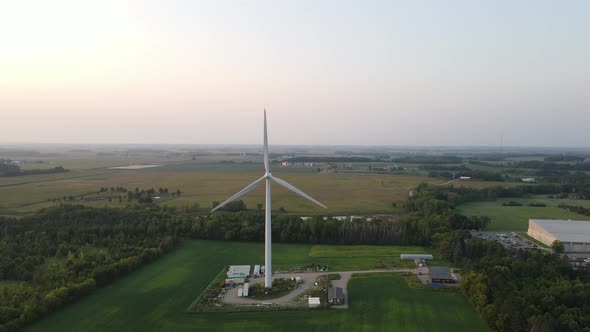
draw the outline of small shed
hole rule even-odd
[[[331,287],[329,288],[328,289],[328,303],[336,305],[344,304],[345,298],[344,299],[343,289],[339,287]]]

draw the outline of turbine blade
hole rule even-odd
[[[318,205],[324,208],[328,208],[327,207],[318,201],[306,194],[302,191],[285,181],[275,177],[273,176],[269,178],[282,186],[296,193],[301,196]]]
[[[264,147],[263,151],[264,157],[264,162],[265,170],[268,174],[270,171],[269,157],[268,148],[268,144],[267,125],[266,110],[264,110]]]
[[[225,201],[211,210],[211,212],[213,212],[219,209],[229,203],[246,194],[256,188],[262,181],[266,179],[266,176],[264,176],[259,179],[255,181]]]

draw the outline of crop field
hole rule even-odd
[[[105,168],[72,170],[66,173],[39,175],[5,178],[0,178],[0,215],[16,215],[29,213],[43,207],[56,204],[48,200],[97,192],[102,187],[113,187],[122,186],[132,190],[137,187],[144,189],[165,187],[171,190],[179,189],[184,193],[179,197],[165,201],[168,205],[181,207],[197,203],[205,210],[212,206],[212,202],[224,200],[262,175],[261,164],[210,164],[198,162],[183,162],[181,163],[165,164],[161,167],[135,170],[114,170]],[[324,210],[278,186],[273,186],[273,209],[278,210],[282,207],[289,213],[328,213],[332,214],[345,213],[363,213],[392,212],[391,202],[405,200],[410,190],[422,182],[436,183],[441,181],[425,177],[385,175],[323,174],[310,168],[277,168],[274,174],[292,183],[328,206],[329,210]],[[264,188],[261,186],[243,198],[248,207],[255,208],[258,203],[264,202]],[[97,202],[86,202],[76,200],[70,203],[81,203],[96,206],[125,206],[117,203]],[[122,163],[99,163],[109,166]]]
[[[180,197],[163,199],[162,204],[179,207],[192,206],[197,202],[204,213],[209,210],[213,201],[223,201],[262,175],[262,165],[256,162],[256,156],[243,157],[232,155],[199,156],[196,160],[187,160],[188,156],[160,156],[76,155],[43,158],[44,164],[24,164],[23,168],[45,168],[60,165],[71,170],[65,173],[46,174],[10,177],[0,177],[0,215],[23,216],[41,208],[61,203],[51,201],[74,195],[74,200],[67,203],[120,207],[125,206],[126,202],[119,203],[117,198],[112,202],[104,201],[81,201],[76,196],[97,192],[101,187],[123,187],[133,190],[137,187],[141,189],[159,188],[180,189],[183,193]],[[273,186],[273,209],[277,212],[281,207],[288,213],[329,214],[397,213],[399,209],[392,208],[392,203],[404,201],[412,189],[422,182],[440,184],[446,181],[418,175],[334,173],[319,173],[315,167],[281,167],[275,166],[272,173],[288,181],[327,205],[329,209],[324,210],[279,186]],[[264,188],[261,186],[242,198],[251,210],[264,201]],[[474,181],[458,181],[452,185],[479,188],[493,186],[521,185],[517,183]],[[115,166],[136,165],[142,164],[163,165],[155,168],[129,170],[108,168]]]
[[[467,216],[487,216],[491,218],[491,222],[487,229],[491,231],[505,231],[526,232],[528,229],[528,219],[562,219],[585,220],[590,220],[590,217],[577,214],[557,207],[561,203],[567,204],[588,206],[590,202],[578,200],[573,200],[551,199],[539,197],[537,198],[515,198],[499,199],[495,201],[491,201],[467,203],[459,206],[458,209],[461,213]],[[523,204],[523,206],[502,206],[503,202],[514,201]],[[543,203],[547,205],[546,207],[531,207],[527,205],[531,203]]]
[[[259,243],[246,243],[203,241],[189,241],[176,251],[112,284],[28,327],[27,331],[255,331],[487,331],[486,327],[467,300],[458,293],[410,289],[399,275],[381,274],[352,278],[349,285],[350,297],[350,310],[328,310],[226,313],[187,314],[185,310],[193,300],[227,264],[260,263],[263,259],[263,245]],[[358,261],[351,263],[346,257],[364,257],[367,261],[358,268],[374,267],[370,257],[371,250],[378,256],[388,253],[387,247],[367,246],[352,247],[275,244],[274,257],[277,264],[319,263],[320,257],[345,270],[357,268]],[[403,251],[402,247],[394,247],[394,251]],[[419,248],[409,247],[409,251],[413,252]]]

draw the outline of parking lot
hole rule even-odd
[[[472,231],[471,234],[486,240],[496,241],[500,243],[506,247],[518,249],[546,249],[542,247],[518,234],[514,232],[494,232]]]

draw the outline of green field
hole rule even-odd
[[[487,216],[491,218],[491,223],[486,230],[493,231],[507,231],[526,232],[528,228],[528,219],[561,219],[584,220],[590,220],[590,217],[577,214],[557,207],[561,203],[573,205],[581,205],[586,206],[590,205],[590,201],[554,199],[550,199],[542,197],[535,197],[533,198],[515,198],[499,199],[495,201],[476,202],[463,204],[458,207],[459,212],[467,216]],[[502,202],[515,201],[524,205],[522,206],[502,206]],[[532,207],[526,206],[531,203],[544,203],[548,207]]]
[[[124,187],[131,190],[135,189],[166,188],[174,191],[179,188],[184,194],[161,202],[170,206],[183,207],[199,204],[203,213],[208,211],[214,201],[223,201],[262,175],[262,165],[254,163],[221,163],[226,159],[232,160],[237,156],[203,156],[194,161],[190,160],[159,157],[103,157],[67,157],[48,159],[50,166],[61,165],[71,170],[65,173],[33,175],[13,177],[0,177],[0,215],[19,216],[30,214],[39,209],[61,203],[49,201],[57,198],[95,193],[102,187]],[[277,185],[273,186],[273,207],[277,212],[282,206],[287,213],[310,214],[350,214],[399,213],[399,209],[392,208],[392,203],[405,201],[410,191],[421,183],[439,184],[446,181],[422,176],[387,174],[319,173],[312,167],[296,167],[292,168],[274,167],[273,174],[290,182],[328,206],[327,211]],[[452,185],[479,188],[498,186],[522,185],[518,183],[477,181],[458,181]],[[251,210],[264,201],[264,188],[261,186],[242,198]],[[66,203],[83,204],[98,207],[106,206],[123,207],[128,202],[86,201],[81,201],[79,197]],[[112,170],[107,167],[134,164],[158,164],[162,167],[137,170]],[[36,166],[27,163],[27,168]],[[122,196],[126,197],[126,193],[117,193]]]
[[[172,190],[181,189],[183,196],[165,201],[166,205],[182,207],[198,203],[205,212],[211,207],[213,201],[223,201],[262,175],[262,164],[231,164],[209,163],[201,161],[170,161],[166,165],[160,160],[142,160],[146,163],[161,163],[162,167],[139,170],[109,170],[106,166],[126,164],[121,160],[104,160],[91,163],[87,160],[77,160],[65,162],[72,170],[66,173],[24,176],[20,177],[0,178],[0,215],[24,215],[45,207],[57,204],[48,200],[66,196],[87,194],[98,191],[102,187],[113,187],[122,186],[132,190],[137,187],[144,189],[165,187]],[[312,203],[279,186],[273,186],[273,208],[279,210],[282,206],[288,213],[331,214],[392,213],[398,212],[390,206],[392,202],[405,200],[410,190],[422,182],[436,183],[441,181],[425,177],[392,175],[323,174],[312,168],[276,168],[274,174],[292,183],[328,206],[328,210],[320,209]],[[261,186],[242,198],[249,208],[255,208],[258,203],[264,202],[264,188]],[[126,202],[122,204],[103,201],[88,202],[76,200],[68,203],[79,203],[95,206],[125,206]],[[98,168],[90,168],[92,164]]]
[[[176,251],[112,284],[28,327],[26,331],[366,331],[483,331],[487,330],[480,318],[464,297],[458,293],[410,289],[399,275],[378,274],[367,277],[356,277],[349,282],[350,310],[333,310],[225,313],[189,314],[184,311],[194,299],[220,271],[226,265],[244,263],[260,263],[263,259],[263,245],[259,243],[248,243],[197,241],[189,241]],[[275,244],[273,254],[276,264],[326,263],[333,267],[346,270],[351,269],[375,267],[371,256],[388,257],[394,252],[404,252],[403,247],[359,246],[357,251],[354,246],[320,246]],[[406,252],[413,252],[419,248],[409,247]]]

